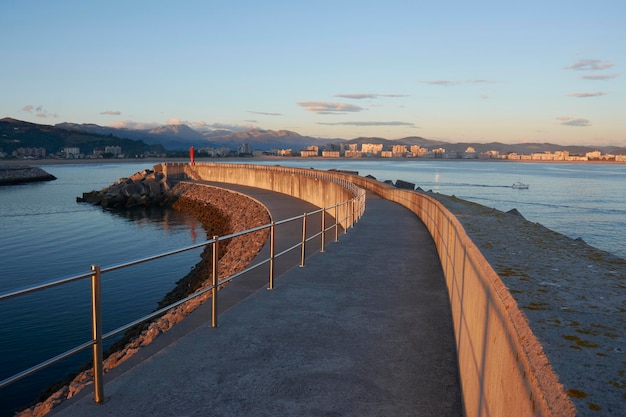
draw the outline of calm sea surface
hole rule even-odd
[[[358,171],[361,176],[371,175],[382,181],[387,180],[395,181],[399,179],[413,183],[425,190],[458,197],[503,211],[508,211],[515,208],[528,220],[542,225],[573,238],[581,238],[590,245],[626,258],[626,246],[623,241],[626,236],[626,164],[523,163],[504,161],[474,161],[390,160],[373,159],[353,160],[325,160],[279,159],[265,164],[326,169],[334,168]],[[530,185],[529,189],[523,190],[513,189],[510,185],[519,181]]]
[[[121,214],[74,202],[83,192],[108,186],[116,180],[147,168],[152,168],[152,164],[123,163],[119,164],[43,166],[45,170],[58,177],[56,181],[0,188],[0,292],[88,271],[91,264],[110,265],[163,252],[206,240],[205,232],[193,217],[170,210],[135,211]],[[325,169],[357,170],[361,176],[371,175],[380,180],[402,180],[412,182],[423,189],[459,197],[504,211],[516,208],[529,220],[543,225],[573,238],[582,238],[589,244],[626,258],[626,248],[622,243],[626,233],[626,165],[463,161],[274,159],[270,161],[247,160],[251,163]],[[85,281],[40,292],[0,303],[0,380],[90,339],[90,282]],[[200,249],[163,260],[105,275],[103,284],[104,332],[108,331],[154,310],[159,300],[199,261]],[[11,415],[16,406],[32,401],[40,390],[74,370],[90,359],[87,353],[63,362],[0,391],[0,415]],[[511,185],[519,180],[531,186],[528,190],[511,189]]]
[[[194,217],[172,210],[139,210],[121,214],[83,203],[76,203],[76,197],[87,191],[100,189],[146,168],[152,168],[152,164],[122,164],[43,166],[46,171],[57,177],[56,181],[0,187],[0,293],[88,271],[93,263],[106,266],[164,252],[207,240],[204,230]],[[87,280],[0,302],[0,380],[5,378],[91,339],[90,304],[90,284]],[[201,248],[161,260],[103,275],[103,330],[107,332],[155,310],[158,302],[200,259]],[[91,358],[88,351],[0,390],[0,416],[10,416],[17,405],[26,404],[35,399],[40,391],[75,370]]]

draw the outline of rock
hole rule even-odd
[[[401,189],[405,189],[414,190],[415,188],[415,184],[401,180],[397,179],[399,180],[396,180],[395,187]]]
[[[50,181],[57,178],[42,169],[37,167],[23,166],[0,166],[0,185],[12,185],[31,182]]]
[[[509,214],[517,216],[522,218],[523,220],[524,218],[524,216],[516,209],[514,208],[508,211],[507,210],[507,214]]]
[[[127,178],[121,178],[110,186],[106,187],[99,191],[92,191],[88,193],[83,193],[82,198],[77,196],[76,201],[99,205],[106,209],[127,208],[141,206],[162,206],[166,199],[166,192],[171,189],[171,185],[162,173],[149,170],[138,172]]]

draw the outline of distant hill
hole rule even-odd
[[[254,149],[263,150],[278,148],[294,148],[298,150],[309,145],[318,145],[322,146],[328,144],[328,140],[299,135],[298,133],[285,130],[274,131],[270,130],[251,129],[243,132],[235,132],[224,130],[201,132],[195,131],[185,124],[167,125],[153,129],[141,130],[123,129],[87,124],[60,123],[57,127],[100,134],[109,134],[123,138],[142,140],[148,144],[160,144],[166,149],[172,151],[186,150],[192,146],[198,149],[205,147],[227,147],[234,149],[244,143],[250,144]]]
[[[246,131],[234,133],[233,132],[216,135],[208,135],[204,137],[214,146],[224,146],[236,149],[237,146],[243,143],[249,143],[254,149],[263,150],[286,148],[297,150],[301,150],[310,145],[317,145],[321,147],[331,144],[329,140],[300,135],[298,133],[286,130],[281,130],[277,131],[269,130],[252,129]]]
[[[157,128],[140,130],[99,126],[95,124],[60,123],[54,126],[34,124],[13,119],[7,118],[0,120],[0,145],[7,153],[18,147],[37,146],[45,147],[49,152],[56,152],[64,146],[78,146],[89,154],[93,148],[105,146],[102,144],[122,146],[124,153],[136,153],[148,149],[152,150],[185,151],[193,145],[197,150],[206,147],[227,147],[234,150],[241,144],[248,143],[254,150],[285,149],[301,150],[310,145],[316,145],[323,149],[327,145],[375,143],[383,144],[386,150],[397,144],[410,146],[417,145],[428,149],[443,148],[448,152],[462,153],[469,147],[474,148],[476,152],[497,151],[501,154],[511,153],[528,154],[566,150],[573,154],[583,155],[594,150],[612,154],[626,154],[626,147],[602,146],[569,146],[546,143],[503,144],[498,142],[482,143],[465,142],[453,143],[412,136],[394,140],[377,137],[361,137],[350,139],[326,139],[304,136],[289,130],[270,130],[252,129],[240,132],[225,130],[218,130],[199,132],[183,124],[161,126]]]
[[[120,138],[111,134],[103,134],[54,126],[31,123],[3,117],[0,121],[0,147],[4,152],[9,154],[20,147],[27,148],[31,147],[40,148],[45,148],[48,154],[60,152],[64,147],[79,147],[84,154],[92,154],[94,149],[101,149],[107,146],[120,146],[126,155],[141,154],[147,151],[164,152],[163,148],[159,145],[151,146],[141,141]]]

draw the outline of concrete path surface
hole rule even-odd
[[[325,253],[318,253],[308,258],[305,267],[292,267],[278,277],[273,292],[263,288],[253,291],[242,301],[230,303],[219,317],[219,328],[210,328],[210,316],[190,318],[191,328],[178,335],[164,337],[152,353],[146,351],[136,360],[106,375],[104,404],[94,404],[92,387],[85,388],[79,397],[66,402],[51,413],[56,416],[431,416],[463,416],[450,308],[441,267],[430,235],[416,216],[397,204],[368,195],[366,212],[357,225],[328,246]],[[268,199],[282,198],[263,192]]]

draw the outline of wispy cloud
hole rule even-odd
[[[190,122],[181,120],[181,119],[173,117],[173,118],[168,119],[167,124],[168,125],[175,125],[190,124]]]
[[[213,129],[218,130],[229,130],[235,132],[240,132],[252,129],[258,128],[258,126],[251,125],[247,124],[248,125],[236,124],[216,123],[212,123],[214,124],[207,125]]]
[[[318,122],[317,124],[321,125],[338,126],[338,125],[345,126],[408,126],[415,127],[414,123],[405,122],[399,121],[348,121],[344,122]]]
[[[209,123],[205,121],[192,121],[182,120],[178,118],[169,118],[166,124],[169,125],[178,125],[183,124],[188,126],[197,131],[226,130],[235,132],[239,132],[259,127],[254,124],[239,124],[217,123]],[[133,130],[147,130],[157,128],[162,126],[162,123],[152,122],[139,122],[128,120],[123,121],[119,121],[109,124],[110,127],[121,128]]]
[[[446,80],[423,80],[425,81],[420,81],[421,83],[430,84],[428,85],[447,86],[456,85],[460,83],[458,81]]]
[[[352,99],[372,99],[384,97],[389,98],[408,97],[410,95],[402,94],[386,94],[366,93],[357,93],[353,94],[335,94],[334,97],[338,97]]]
[[[284,114],[280,113],[268,112],[252,111],[248,110],[247,112],[249,113],[261,115],[272,116],[281,116]]]
[[[199,131],[224,130],[228,130],[236,132],[239,132],[252,129],[257,128],[256,121],[252,121],[248,120],[248,124],[239,124],[217,123],[211,123],[204,121],[194,121],[184,120],[177,118],[170,118],[167,122],[168,125],[178,125],[183,124],[188,126],[195,130]]]
[[[59,116],[55,113],[51,113],[49,112],[45,109],[41,105],[36,107],[30,104],[23,106],[22,111],[33,114],[37,117],[42,118],[46,118],[51,117],[56,118]]]
[[[616,78],[620,75],[617,73],[614,73],[610,74],[604,74],[586,75],[582,76],[582,79],[589,80],[607,80]]]
[[[613,67],[614,65],[613,63],[596,59],[582,59],[569,66],[564,67],[564,69],[568,69],[580,71],[593,71],[602,70]]]
[[[107,110],[99,113],[102,115],[113,115],[117,116],[121,115],[121,112],[119,111]]]
[[[566,116],[561,116],[563,117],[558,117],[557,120],[560,120],[562,125],[576,127],[586,127],[591,126],[591,122],[587,119],[581,118],[573,118]]]
[[[300,106],[304,108],[308,111],[314,112],[318,114],[342,114],[348,112],[359,112],[363,110],[363,108],[352,104],[346,103],[331,102],[321,101],[303,101],[296,103]]]
[[[606,95],[607,93],[599,91],[597,92],[580,92],[572,93],[568,94],[568,96],[573,97],[585,98],[590,97],[594,97]]]
[[[153,129],[162,126],[158,123],[154,122],[138,122],[127,120],[123,121],[118,121],[114,122],[109,125],[111,127],[123,129],[142,130],[149,129]]]
[[[466,84],[490,84],[495,83],[495,81],[482,79],[458,80],[451,80],[440,79],[436,80],[423,80],[418,82],[431,85],[444,86],[448,86]]]

